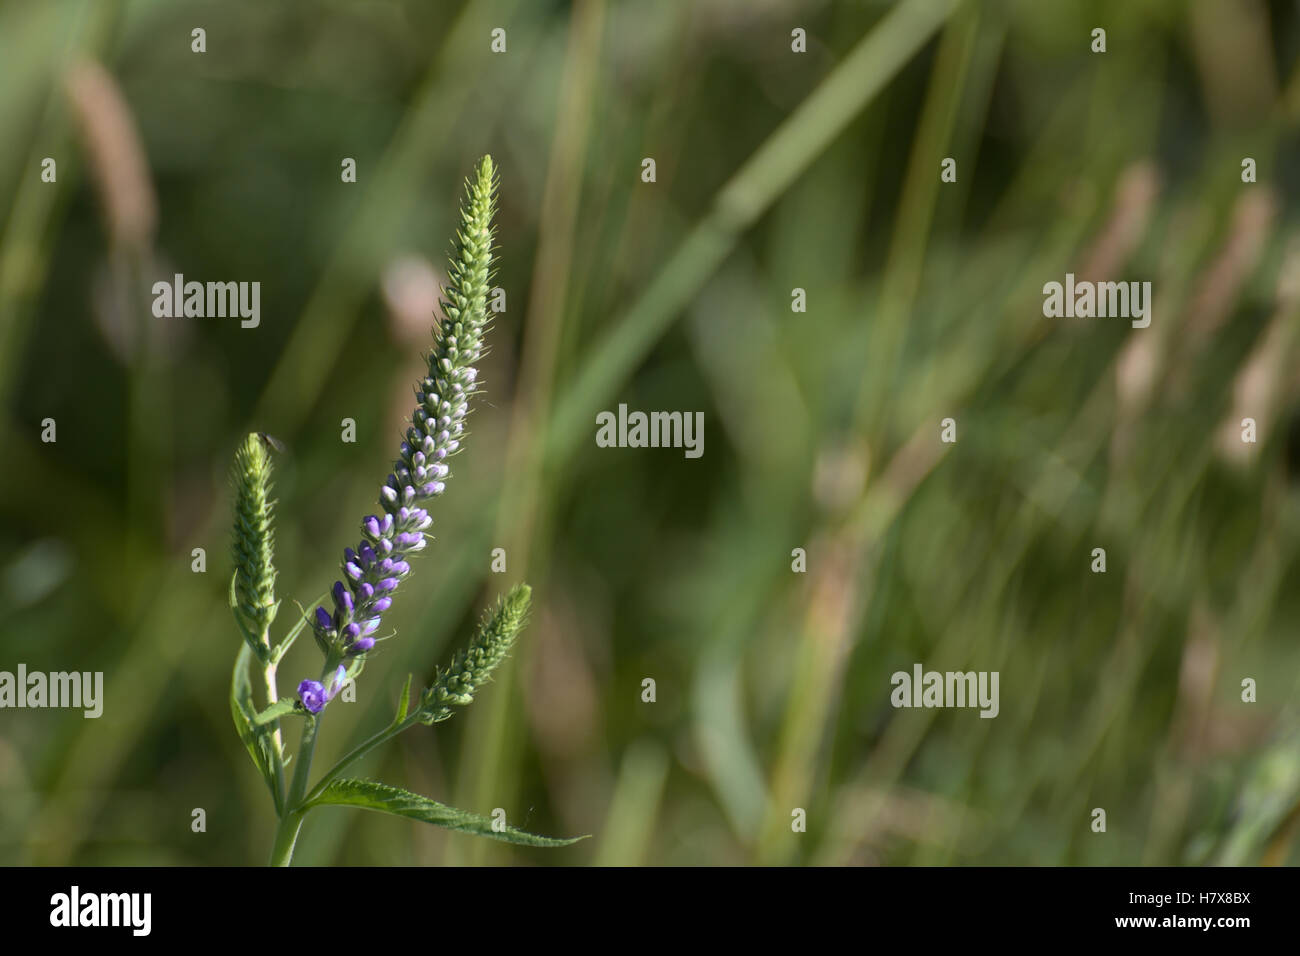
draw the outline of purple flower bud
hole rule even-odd
[[[393,563],[392,571],[399,575],[404,576],[408,574],[410,570],[410,564],[402,559]]]
[[[345,643],[350,643],[362,635],[362,627],[358,623],[354,622],[347,625],[342,632],[345,637]]]
[[[378,519],[374,516],[368,516],[363,523],[364,530],[373,538],[380,538],[380,527]]]
[[[354,581],[360,581],[363,575],[362,569],[354,563],[349,562],[345,565],[344,569],[347,575]]]
[[[405,532],[397,536],[396,541],[398,547],[404,550],[408,550],[416,547],[423,538],[419,533]]]
[[[396,589],[399,584],[399,579],[392,577],[381,580],[376,586],[376,592],[390,592]]]
[[[316,618],[318,627],[323,630],[327,631],[333,629],[333,620],[331,614],[323,607],[316,608]]]
[[[376,559],[376,554],[373,548],[368,542],[363,542],[360,547],[360,555],[362,566],[367,568],[373,564]]]
[[[375,639],[371,637],[364,637],[353,643],[348,649],[347,653],[351,656],[356,656],[369,650],[375,645]]]
[[[376,617],[367,621],[363,628],[363,638],[373,634],[377,631],[380,624],[380,618]]]
[[[358,585],[357,592],[357,596],[364,602],[369,601],[373,596],[375,592],[374,587],[370,584],[364,582]]]
[[[429,497],[441,494],[445,488],[445,484],[440,481],[434,481],[424,485],[421,491],[422,496]]]
[[[337,610],[350,614],[354,608],[354,603],[352,595],[346,588],[341,581],[336,581],[332,589],[332,593],[335,604]]]
[[[298,687],[298,696],[306,710],[313,714],[318,714],[324,707],[330,698],[326,693],[324,686],[320,682],[309,680],[303,680]]]
[[[372,610],[376,613],[382,614],[385,611],[391,606],[392,602],[391,597],[384,596],[375,600],[372,606]]]

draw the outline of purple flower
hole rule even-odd
[[[328,687],[320,682],[311,680],[303,680],[298,687],[298,696],[305,709],[314,714],[318,714],[342,687],[346,676],[346,670],[341,664],[337,670],[330,678]]]
[[[324,686],[320,682],[309,680],[303,680],[298,687],[298,696],[306,710],[313,714],[319,713],[327,703]]]

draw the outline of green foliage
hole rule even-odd
[[[230,699],[231,712],[238,735],[254,764],[266,782],[272,794],[277,814],[282,813],[281,796],[276,781],[274,770],[275,757],[265,724],[258,719],[249,676],[249,668],[254,659],[251,645],[244,643],[237,654],[231,680]]]
[[[557,847],[570,845],[586,837],[550,838],[528,833],[506,825],[497,830],[489,818],[442,804],[417,794],[376,782],[352,779],[341,779],[333,782],[319,795],[307,804],[307,808],[334,805],[368,809],[421,821],[445,828],[487,837],[511,844],[544,847]]]

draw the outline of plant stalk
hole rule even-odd
[[[305,813],[301,808],[306,791],[320,716],[305,719],[297,760],[284,811],[281,816],[276,832],[270,860],[271,866],[289,866]]]
[[[272,725],[272,736],[277,813],[283,814],[285,803],[284,756],[281,722],[278,718]],[[278,702],[277,679],[277,663],[272,658],[265,665],[262,671],[267,704],[268,708]],[[264,630],[262,639],[263,645],[268,645],[268,635]]]

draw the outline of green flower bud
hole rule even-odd
[[[475,638],[467,648],[457,653],[450,666],[440,671],[431,685],[423,694],[421,702],[422,722],[430,725],[453,716],[452,706],[463,706],[472,702],[474,693],[489,680],[490,674],[505,658],[525,624],[530,602],[531,590],[528,585],[521,584],[514,587],[484,619]]]
[[[237,450],[232,475],[236,495],[232,541],[232,552],[235,568],[234,590],[238,613],[242,614],[250,631],[265,644],[267,632],[275,616],[277,605],[274,586],[276,574],[273,564],[274,537],[272,521],[273,501],[269,498],[271,487],[271,463],[267,445],[258,433],[251,433]]]

